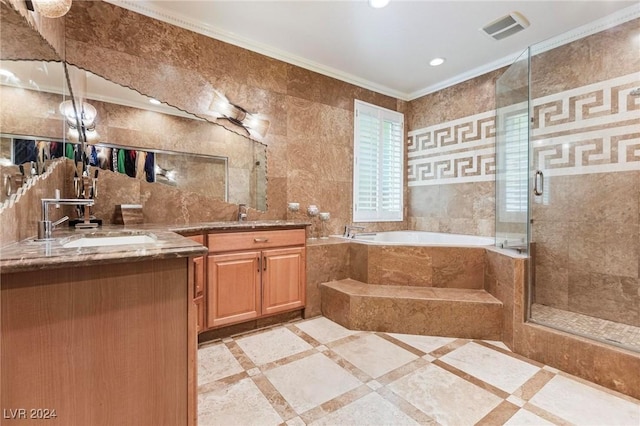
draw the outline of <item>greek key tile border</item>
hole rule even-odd
[[[545,175],[553,176],[640,170],[640,97],[630,96],[631,90],[640,86],[640,72],[612,79],[538,98],[533,101],[533,120],[532,137],[534,166],[545,171]],[[416,186],[453,183],[493,181],[495,177],[495,110],[482,113],[411,131],[407,142],[408,156],[408,186]]]

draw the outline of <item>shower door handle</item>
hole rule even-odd
[[[535,173],[534,181],[534,185],[533,192],[534,190],[534,195],[539,196],[543,195],[544,187],[544,176],[542,171],[538,170]]]

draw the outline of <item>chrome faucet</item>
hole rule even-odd
[[[346,225],[343,237],[348,238],[355,238],[357,232],[354,231],[364,231],[366,227],[362,226],[350,225]]]
[[[38,227],[37,240],[40,241],[50,240],[51,238],[52,231],[56,226],[69,219],[70,217],[66,216],[55,222],[50,222],[48,215],[48,206],[51,204],[66,205],[89,206],[94,206],[94,199],[54,199],[41,199],[42,211],[42,220],[38,222]]]
[[[246,221],[247,219],[247,208],[246,204],[242,203],[238,204],[238,211],[237,220],[240,222]]]

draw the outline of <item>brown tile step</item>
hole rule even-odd
[[[350,329],[372,331],[497,340],[502,339],[502,303],[484,290],[448,288],[433,288],[401,286],[373,285],[350,279],[324,283],[320,285],[322,314],[328,318]]]

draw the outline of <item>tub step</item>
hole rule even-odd
[[[322,314],[328,318],[350,329],[372,331],[479,339],[500,340],[502,336],[502,303],[484,290],[403,286],[373,285],[350,279],[320,283]]]

